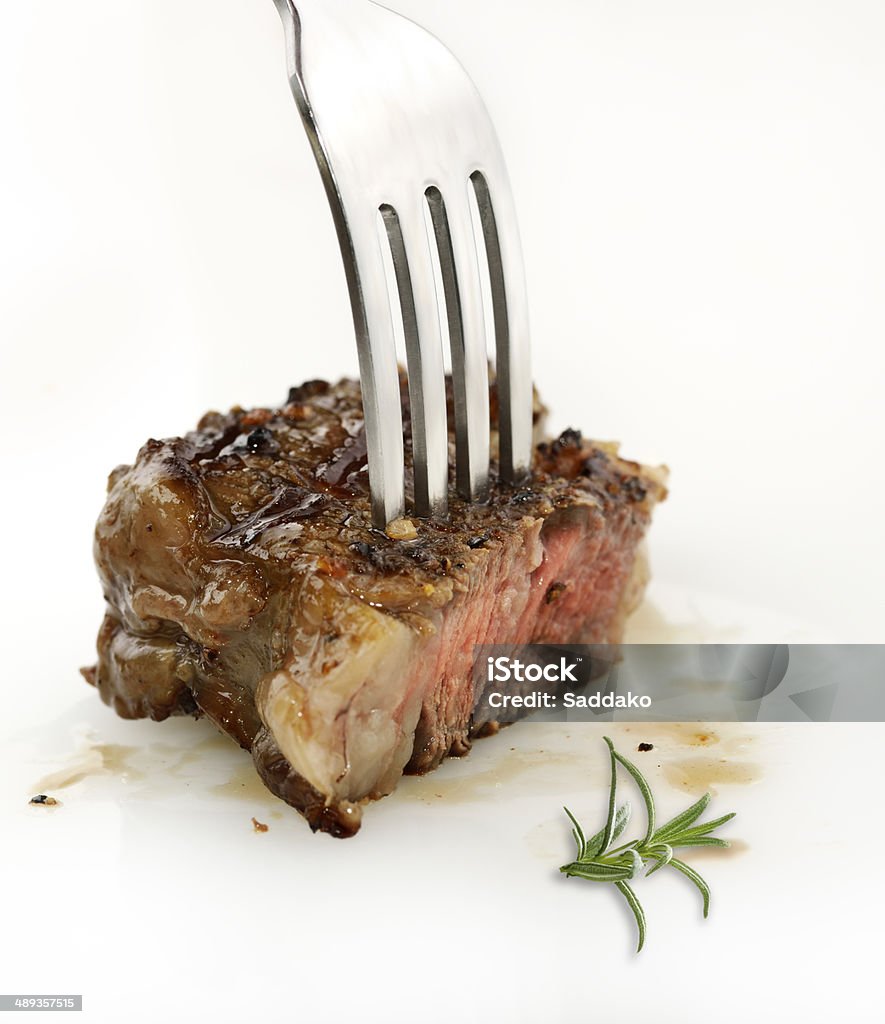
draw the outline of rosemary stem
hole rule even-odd
[[[603,829],[588,839],[574,815],[565,808],[578,849],[578,859],[560,867],[560,872],[569,877],[578,877],[590,881],[612,883],[622,893],[634,916],[639,932],[638,952],[643,946],[646,932],[645,913],[627,879],[633,880],[650,860],[657,863],[645,873],[647,877],[668,866],[686,876],[701,891],[705,918],[709,910],[710,890],[703,878],[688,865],[672,856],[674,847],[711,846],[725,842],[712,837],[712,832],[735,815],[725,815],[700,825],[694,824],[710,803],[708,794],[666,824],[655,829],[655,803],[647,781],[637,767],[615,752],[612,742],[606,736],[606,743],[609,749],[611,774],[607,819]],[[629,773],[640,790],[647,811],[647,828],[644,836],[611,849],[608,845],[619,838],[630,818],[630,806],[624,803],[616,810],[616,790],[618,764]]]

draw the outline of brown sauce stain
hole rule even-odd
[[[693,794],[702,795],[708,792],[716,796],[718,785],[745,785],[758,781],[762,774],[760,766],[756,763],[709,757],[710,758],[693,758],[663,763],[664,778],[675,787]]]
[[[400,797],[432,803],[441,799],[452,803],[486,800],[490,794],[517,779],[523,784],[513,792],[542,792],[550,788],[551,780],[543,768],[562,767],[576,768],[580,763],[574,752],[562,753],[539,750],[520,750],[512,748],[492,764],[473,772],[465,771],[452,778],[446,769],[453,763],[445,761],[443,766],[424,776],[406,776],[395,790]]]
[[[757,782],[763,774],[761,765],[747,758],[748,751],[757,738],[740,723],[654,723],[625,725],[618,731],[628,734],[633,753],[629,755],[641,769],[656,767],[668,783],[678,790],[698,795],[708,792],[715,796],[719,785],[747,785]],[[636,752],[638,742],[652,743],[653,749],[647,752]]]
[[[207,736],[192,746],[183,747],[161,742],[137,747],[98,742],[81,743],[66,765],[38,780],[31,788],[30,793],[47,793],[75,786],[91,777],[104,777],[124,784],[145,783],[134,787],[142,796],[161,797],[181,792],[182,788],[194,786],[195,791],[242,801],[251,801],[265,814],[281,819],[280,803],[266,788],[257,773],[249,756],[238,749],[227,736],[218,733]],[[212,784],[212,774],[216,778],[229,774],[226,782]]]
[[[238,767],[227,781],[210,787],[209,792],[215,795],[241,800],[258,801],[264,804],[277,805],[278,801],[265,786],[257,773],[250,759]]]
[[[131,757],[138,752],[138,748],[114,744],[92,744],[84,750],[78,753],[69,765],[40,779],[33,788],[38,791],[68,788],[91,776],[112,774],[116,774],[124,781],[136,780],[144,778],[144,772],[131,764]]]
[[[627,756],[635,755],[638,767],[648,766],[657,754],[666,757],[686,749],[715,748],[720,755],[745,755],[748,748],[755,743],[756,737],[742,725],[728,722],[720,723],[687,722],[683,723],[657,723],[621,725],[614,725],[612,734],[622,739],[627,749],[621,751]],[[636,748],[640,742],[652,743],[653,750],[639,753]]]
[[[162,762],[161,772],[179,778],[187,778],[191,773],[186,770],[192,765],[199,764],[212,754],[221,754],[228,757],[236,754],[236,747],[228,737],[219,734],[212,736],[185,750],[161,744],[152,744],[149,749],[152,754],[159,755]]]
[[[657,779],[662,779],[682,792],[716,795],[716,785],[737,785],[755,783],[762,775],[762,766],[745,758],[756,738],[741,724],[689,722],[685,723],[608,723],[593,731],[600,739],[605,732],[614,738],[617,749],[634,762],[648,776],[653,787]],[[484,756],[482,765],[470,772],[470,757],[460,765],[453,758],[425,776],[403,778],[395,792],[402,798],[426,802],[478,802],[516,782],[515,794],[553,791],[561,784],[562,774],[543,770],[565,767],[575,772],[585,771],[582,750],[556,751],[511,747],[491,762]],[[652,743],[652,751],[637,752],[639,742]],[[591,784],[602,784],[602,776],[587,781]]]
[[[668,740],[683,746],[700,747],[708,747],[721,743],[721,736],[714,728],[703,723],[655,723],[647,726],[636,725],[627,727],[626,731],[633,731],[644,734],[648,733],[651,738],[643,742],[651,742],[654,748],[662,745],[663,741]]]
[[[211,736],[186,749],[163,743],[155,743],[139,747],[93,742],[83,746],[71,756],[67,765],[43,777],[34,784],[33,791],[44,791],[68,788],[96,776],[112,777],[125,784],[147,780],[154,795],[165,793],[174,781],[173,791],[180,789],[181,784],[188,785],[198,777],[191,766],[203,764],[214,756],[223,755],[226,761],[236,757],[236,748],[228,738],[219,734]],[[248,759],[246,766],[240,767],[236,778],[225,784],[233,791],[242,792],[241,777],[250,774],[254,777],[259,791],[266,792],[252,766],[252,762]]]
[[[96,744],[91,748],[98,752],[102,759],[105,771],[128,779],[137,780],[145,778],[145,771],[132,765],[132,758],[140,753],[139,748],[115,744]]]

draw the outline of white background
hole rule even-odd
[[[654,524],[651,554],[657,578],[692,592],[709,592],[812,624],[812,640],[848,642],[883,641],[885,373],[885,8],[878,2],[552,0],[543,6],[521,0],[399,0],[393,6],[431,28],[464,61],[488,103],[507,155],[520,216],[530,293],[536,380],[557,428],[575,424],[594,437],[621,439],[628,457],[670,464],[673,493]],[[181,433],[208,407],[277,403],[292,383],[355,371],[349,311],[330,214],[285,79],[280,28],[271,0],[48,0],[5,5],[0,23],[0,315],[4,436],[4,623],[7,726],[27,748],[48,714],[88,705],[71,667],[89,662],[102,606],[88,541],[109,468],[132,457],[146,437]],[[416,944],[438,969],[429,1005],[389,1006],[391,1020],[452,1000],[465,1020],[520,974],[490,977],[477,988],[484,962],[450,963],[459,940],[438,905],[380,957],[369,938],[346,946],[348,963],[336,960],[335,933],[368,928],[351,881],[344,906],[330,890],[328,921],[306,921],[283,899],[293,929],[319,929],[342,989],[329,995],[326,1020],[369,1004],[380,1014],[379,990],[412,991],[401,976]],[[122,882],[115,926],[82,924],[97,964],[116,947],[115,972],[127,962],[117,944],[133,941],[132,988],[163,982],[185,993],[188,952],[177,944],[172,900],[150,912],[149,857],[135,905],[146,921],[124,915],[131,884]],[[17,971],[49,941],[48,968],[35,977],[0,973],[0,991],[56,983],[78,992],[82,983],[62,970],[65,948],[79,946],[68,921],[65,943],[52,945],[53,923],[25,930],[33,949],[14,940],[36,890],[44,913],[54,905],[40,836],[27,832],[5,877],[20,898],[6,905],[0,940],[17,945]],[[823,783],[820,763],[857,747],[859,735],[833,727],[831,745],[814,754],[805,734],[794,740],[797,762],[772,790],[794,800],[795,829],[837,827],[836,791],[824,806],[793,788]],[[188,911],[207,913],[205,933],[188,917],[187,940],[196,949],[211,930],[259,972],[261,939],[241,916],[220,922],[216,894],[201,890]],[[491,906],[476,906],[488,943],[505,943],[524,924],[514,881],[497,931]],[[576,936],[557,952],[574,958],[573,992],[558,974],[553,1014],[573,1007],[586,966]],[[815,993],[817,1007],[846,1007],[847,959]],[[775,919],[785,945],[816,925],[797,889],[790,922]],[[624,1009],[626,996],[587,985],[587,1007]],[[115,862],[83,878],[97,889],[129,875]],[[292,1012],[307,1000],[303,958],[292,970]],[[708,933],[690,936],[680,990]],[[256,900],[274,901],[275,878],[254,878]],[[465,931],[476,928],[471,905],[456,904]],[[97,863],[87,841],[70,863]],[[368,886],[355,858],[338,865]],[[790,985],[807,984],[807,968],[797,964]],[[792,832],[777,849],[787,871]],[[187,858],[179,835],[169,856]],[[457,993],[472,978],[466,1010]],[[854,978],[857,1011],[868,1008]],[[450,832],[453,858],[464,838]],[[829,913],[844,906],[832,889]]]

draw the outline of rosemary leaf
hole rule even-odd
[[[609,746],[613,760],[619,762],[630,773],[637,785],[642,795],[646,805],[648,818],[648,823],[646,835],[643,841],[643,845],[650,843],[655,830],[655,808],[654,799],[648,784],[644,777],[637,767],[621,755],[616,752],[612,742],[608,737],[604,737],[605,741]],[[612,789],[612,797],[614,794],[614,783]],[[613,775],[615,770],[613,762]]]
[[[610,752],[610,771],[611,775],[610,784],[608,812],[607,820],[598,843],[598,847],[591,843],[585,851],[585,856],[594,856],[608,849],[611,843],[614,830],[614,822],[616,810],[616,789],[617,785],[616,756],[611,740],[607,740]]]
[[[573,814],[567,807],[562,807],[573,825],[572,834],[575,840],[577,848],[577,856],[579,860],[582,857],[586,848],[586,842],[583,831],[581,826]]]
[[[560,871],[568,876],[580,877],[588,880],[609,882],[628,879],[632,877],[632,867],[628,866],[603,864],[596,862],[589,862],[579,861],[561,867]]]
[[[673,847],[685,848],[694,847],[706,847],[715,846],[725,848],[731,846],[728,841],[716,837],[696,836],[677,836],[670,840],[670,845]]]
[[[632,911],[636,920],[638,928],[638,943],[636,953],[640,952],[644,944],[646,932],[646,921],[644,911],[635,894],[631,887],[624,881],[619,881],[614,884],[621,891]]]
[[[708,805],[711,798],[709,793],[702,796],[696,803],[664,825],[657,829],[653,838],[655,842],[666,841],[667,836],[680,832],[699,818]]]
[[[614,825],[609,845],[617,840],[623,832],[629,822],[631,814],[631,807],[629,803],[625,802],[618,807],[615,817]],[[602,829],[585,842],[585,852],[584,856],[593,857],[605,852],[609,848],[602,846],[605,830]]]
[[[706,835],[735,817],[734,813],[730,813],[713,820],[694,827],[689,829],[682,830],[679,834],[684,837],[693,837]]]
[[[703,915],[706,919],[709,913],[710,897],[710,891],[709,887],[703,878],[693,869],[689,865],[673,857],[670,861],[670,866],[679,871],[687,877],[695,884],[702,894],[703,898]]]

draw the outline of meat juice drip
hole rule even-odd
[[[711,724],[700,722],[665,722],[661,723],[638,724],[634,723],[617,727],[621,731],[630,735],[632,743],[635,736],[638,742],[651,741],[652,749],[666,747],[669,743],[680,747],[699,748],[716,747],[729,754],[742,753],[748,744],[753,742],[754,737],[742,731],[735,731],[732,723],[721,723]]]
[[[705,793],[717,794],[716,785],[749,784],[758,781],[761,776],[761,769],[759,765],[747,762],[731,762],[724,758],[696,758],[663,764],[664,777],[673,786],[699,796]]]
[[[139,752],[138,748],[114,744],[94,744],[79,754],[67,767],[42,777],[34,786],[35,791],[62,789],[74,785],[90,776],[108,774],[118,775],[123,781],[142,779],[145,775],[143,771],[133,766],[130,762],[131,757]]]
[[[550,772],[544,772],[544,768],[569,769],[575,765],[575,757],[571,752],[558,753],[530,748],[522,749],[511,748],[491,766],[471,769],[469,757],[455,778],[449,777],[448,763],[426,775],[405,777],[395,792],[405,798],[431,802],[444,800],[450,803],[468,803],[487,799],[490,791],[504,788],[517,779],[522,782],[522,786],[514,786],[511,792],[515,795],[529,791],[538,793],[548,791],[551,786]],[[473,753],[474,764],[479,758]]]
[[[216,796],[259,803],[264,807],[279,807],[279,800],[270,793],[255,770],[252,760],[244,757],[243,763],[235,770],[226,782],[214,785],[210,789],[210,793]]]
[[[101,777],[126,784],[139,783],[138,789],[148,789],[152,795],[162,796],[170,786],[170,791],[179,792],[182,783],[191,784],[193,773],[188,766],[205,764],[207,757],[217,752],[227,755],[235,750],[229,738],[218,733],[184,750],[163,742],[137,747],[111,743],[95,742],[81,743],[78,750],[70,755],[65,766],[45,775],[33,784],[33,791],[56,790],[72,787],[94,777]]]
[[[672,789],[697,797],[706,792],[716,796],[715,784],[733,786],[755,783],[762,775],[762,766],[758,763],[732,759],[727,755],[742,757],[758,737],[744,727],[730,723],[673,723],[627,724],[612,723],[594,728],[592,737],[594,744],[606,732],[612,737],[618,750],[639,767],[657,794],[660,781],[666,782]],[[524,838],[529,852],[535,857],[548,863],[556,858],[569,859],[573,845],[562,819],[556,815],[526,831]],[[751,848],[747,841],[725,834],[721,837],[729,842],[729,847],[699,848],[687,851],[690,861],[740,856]],[[594,773],[587,786],[590,796],[601,795],[608,781],[607,773]],[[582,767],[578,751],[570,758],[571,770],[564,783],[573,786],[574,772]],[[693,756],[695,751],[727,756]]]
[[[658,774],[675,789],[700,795],[708,791],[716,795],[715,785],[746,785],[758,781],[763,774],[761,764],[742,759],[755,738],[744,726],[736,727],[731,723],[717,723],[714,727],[703,723],[664,723],[638,724],[602,723],[592,728],[593,743],[607,732],[614,738],[617,747],[643,771],[653,777]],[[470,757],[454,778],[448,776],[454,765],[445,765],[427,776],[407,776],[396,790],[398,797],[428,802],[470,803],[487,799],[490,792],[516,780],[523,782],[513,787],[513,793],[544,792],[561,783],[571,785],[576,771],[583,771],[582,752],[574,742],[580,735],[580,727],[570,726],[576,735],[566,734],[565,739],[574,750],[552,749],[561,744],[561,739],[552,737],[545,748],[511,747],[499,755],[492,764],[476,765],[471,772]],[[684,756],[694,750],[704,750],[717,756]],[[651,742],[651,751],[636,752],[640,742]],[[471,758],[479,760],[475,751]]]
[[[659,769],[665,781],[675,788],[699,796],[706,792],[717,795],[717,785],[747,785],[758,781],[764,773],[759,763],[745,759],[747,750],[757,738],[746,725],[731,723],[689,723],[657,723],[624,725],[619,729],[628,741],[624,752],[644,771],[649,762]],[[639,742],[652,744],[649,752],[637,752]],[[707,756],[697,756],[701,751],[708,752]],[[691,756],[684,755],[691,750]]]
[[[217,733],[184,750],[163,742],[143,747],[131,747],[118,744],[93,742],[73,755],[66,766],[42,777],[33,785],[33,792],[56,791],[78,785],[91,777],[100,777],[126,785],[136,781],[139,794],[162,799],[179,793],[201,779],[200,766],[205,766],[208,758],[221,755],[226,763],[236,751],[228,737]],[[204,793],[212,799],[223,798],[247,803],[260,816],[281,820],[285,817],[278,808],[281,804],[266,788],[257,774],[250,758],[243,755],[227,781],[207,786],[197,784],[193,790],[199,798]],[[39,801],[32,801],[54,805],[52,796]]]

